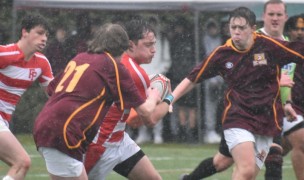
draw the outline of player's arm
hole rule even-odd
[[[174,98],[173,103],[175,102],[184,95],[194,88],[196,84],[191,81],[187,78],[186,78],[181,82],[180,82],[176,88],[174,90],[172,94]]]
[[[168,113],[169,109],[169,104],[165,102],[159,102],[161,103],[157,104],[153,112],[150,116],[144,117],[142,117],[142,119],[145,125],[151,127],[155,126],[158,122],[160,120]]]
[[[148,96],[145,102],[139,106],[135,108],[136,111],[139,117],[148,125],[152,125],[153,119],[152,121],[152,116],[151,116],[155,109],[157,104],[160,102],[160,95],[159,91],[155,88],[154,89],[150,88],[148,90]]]

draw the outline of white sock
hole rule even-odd
[[[4,177],[3,178],[2,180],[14,180],[11,176],[8,175]]]

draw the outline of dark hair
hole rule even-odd
[[[88,52],[91,53],[100,53],[107,52],[111,54],[113,56],[120,56],[129,46],[129,40],[128,36],[126,32],[122,26],[118,24],[107,23],[107,24],[102,25],[95,33],[93,38],[89,43],[88,48]]]
[[[29,15],[28,15],[23,18],[21,22],[21,30],[23,29],[24,29],[28,32],[32,29],[36,27],[37,26],[42,26],[46,31],[50,31],[50,27],[47,20],[42,16],[38,14],[32,15],[33,14]],[[20,38],[21,36],[21,31],[20,32]]]
[[[264,4],[264,12],[266,12],[267,6],[270,4],[284,4],[284,8],[286,13],[286,4],[281,0],[270,0],[268,1]]]
[[[300,22],[301,20],[303,24],[304,18],[302,17],[300,16],[302,15],[296,15],[294,16],[289,17],[289,18],[286,22],[284,28],[285,32],[289,32],[291,30],[297,29],[298,20]]]
[[[237,8],[230,13],[229,21],[229,23],[232,18],[239,18],[241,17],[245,19],[248,24],[252,27],[252,26],[256,25],[256,15],[251,10],[246,7],[239,7]]]
[[[137,44],[138,40],[143,39],[145,34],[149,32],[153,32],[155,35],[156,37],[156,33],[154,27],[153,27],[146,21],[141,18],[134,18],[136,19],[132,19],[129,23],[128,22],[125,26],[127,32],[130,40]]]

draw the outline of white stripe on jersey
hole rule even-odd
[[[40,83],[40,86],[45,87],[47,87],[49,83],[54,79],[52,78],[48,78],[50,77],[44,76],[42,74],[41,78],[45,79],[46,81],[42,83]]]
[[[113,134],[115,132],[121,131],[124,131],[126,126],[126,122],[123,122],[119,121],[116,125],[113,131],[112,130]]]
[[[142,83],[146,91],[147,90],[148,88],[148,87],[144,78],[140,72],[137,68],[136,66],[131,59],[130,57],[129,60],[129,61],[135,71],[141,80]],[[147,92],[146,92],[146,96],[147,96]]]
[[[45,60],[46,60],[47,64],[48,62],[49,67],[52,67],[49,61],[46,56],[45,56],[42,54],[35,53],[35,56],[39,57]],[[52,70],[52,69],[51,68],[51,70]],[[53,72],[52,73],[53,75]]]
[[[1,73],[6,76],[13,79],[16,79],[30,81],[34,81],[41,75],[42,71],[42,69],[40,68],[24,68],[10,65],[3,69],[0,69],[0,73]],[[30,69],[35,69],[36,76],[32,77],[30,75]],[[30,79],[33,78],[35,79]]]
[[[24,93],[25,89],[21,88],[11,87],[13,86],[8,86],[3,83],[0,81],[0,89],[4,89],[3,90],[12,94],[14,94],[20,96]]]
[[[16,106],[14,105],[1,100],[0,98],[0,103],[1,111],[7,114],[12,114],[15,109]]]
[[[18,51],[12,51],[8,52],[0,52],[0,56],[4,56],[17,55],[21,53]]]

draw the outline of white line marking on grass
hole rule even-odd
[[[29,176],[34,177],[47,177],[50,175],[48,174],[42,173],[44,174],[27,174],[28,178]]]
[[[183,160],[181,161],[187,160],[191,161],[193,160],[197,160],[197,158],[193,157],[194,158],[186,157],[177,157],[179,158],[175,157],[153,157],[149,156],[149,159],[153,161],[164,161],[175,160],[173,161],[178,160]]]
[[[30,154],[29,156],[32,158],[42,158],[42,156],[38,154]]]

